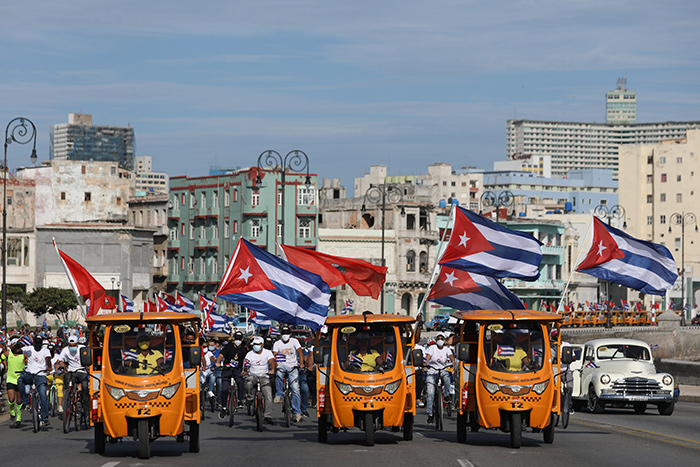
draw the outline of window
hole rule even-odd
[[[86,166],[84,165],[82,166],[81,167],[81,174],[86,174]]]
[[[185,268],[185,259],[186,258],[182,257],[180,259],[180,267],[183,271]]]
[[[234,189],[233,194],[233,200],[234,202],[238,202],[238,190],[236,189]]]
[[[451,187],[452,185],[453,187],[457,185],[456,184],[455,181],[452,181],[451,183]]]
[[[415,263],[416,255],[414,251],[413,250],[409,250],[406,255],[406,271],[411,272],[415,271]]]
[[[187,194],[183,193],[181,195],[181,203],[183,206],[186,205],[186,195]]]
[[[219,271],[218,270],[218,261],[216,256],[212,257],[211,265],[212,267],[212,274],[218,275]]]
[[[218,239],[218,235],[219,231],[218,229],[218,225],[216,223],[212,225],[212,239]]]
[[[315,187],[304,188],[300,187],[297,192],[297,205],[313,205],[315,200]]]
[[[238,223],[235,219],[233,222],[233,234],[237,234],[238,232]]]
[[[653,156],[648,156],[647,159],[647,164],[653,164]]]
[[[172,209],[179,209],[179,201],[177,196],[175,195],[172,200]]]
[[[258,206],[260,202],[260,195],[259,190],[255,189],[252,191],[251,200],[251,205],[254,206]]]
[[[665,156],[660,156],[659,158],[659,162],[660,164],[664,164],[666,163],[666,159]]]
[[[206,274],[206,261],[204,257],[202,257],[199,263],[200,263],[200,267],[199,274],[203,275]]]
[[[660,215],[660,223],[662,224],[666,224],[666,216],[664,215]]]
[[[678,181],[676,182],[681,182],[681,175],[677,175],[676,180]]]
[[[665,174],[661,174],[661,182],[663,183],[667,182],[667,174],[663,173]]]
[[[676,157],[676,163],[681,164],[682,164],[682,157]]]
[[[677,193],[676,196],[676,202],[681,203],[682,201],[682,195],[681,193]]]
[[[666,200],[666,195],[665,193],[661,193],[660,196],[660,202],[665,202]]]
[[[422,274],[427,272],[427,261],[428,259],[427,252],[424,251],[420,253],[419,258],[419,270]]]
[[[258,220],[253,220],[251,223],[251,237],[255,237],[256,238],[260,236],[260,221]]]
[[[230,226],[229,221],[225,221],[224,224],[224,238],[229,238],[230,236]]]
[[[219,196],[218,192],[213,192],[213,208],[219,208]]]
[[[201,227],[200,225],[200,239],[205,240],[207,237],[206,232],[206,228],[203,224]]]
[[[204,209],[205,208],[207,207],[207,200],[206,193],[202,191],[200,199],[201,204],[200,208]]]
[[[121,197],[117,197],[116,199],[116,203],[119,207],[120,206],[122,201]]]
[[[188,272],[189,274],[193,274],[194,272],[194,258],[190,256],[189,258],[188,265]]]
[[[84,195],[84,201],[87,202],[91,201],[91,192],[85,192]]]
[[[646,177],[647,183],[653,183],[653,175],[649,174],[648,173]]]
[[[652,225],[653,223],[653,216],[647,216],[646,221],[647,219],[647,225]]]
[[[193,209],[196,205],[196,201],[195,196],[192,195],[188,198],[190,199],[190,203],[189,205],[190,209]]]
[[[224,206],[228,207],[229,205],[230,207],[230,192],[228,191],[224,191]]]
[[[189,234],[189,239],[193,240],[194,239],[194,235],[195,229],[194,223],[190,223]]]
[[[282,201],[283,199],[283,192],[282,190],[278,190],[277,193],[277,203],[280,207],[283,203]]]
[[[311,221],[309,220],[301,220],[299,224],[299,237],[302,238],[311,238]]]
[[[172,228],[169,232],[169,240],[173,241],[177,240],[177,230],[173,229]]]
[[[653,195],[647,195],[647,203],[653,203]]]
[[[674,242],[676,250],[680,248],[681,248],[681,238],[675,238]]]
[[[282,238],[283,234],[283,226],[282,221],[278,221],[277,224],[277,236],[278,238]]]
[[[415,214],[407,214],[406,219],[406,229],[409,230],[415,230],[416,226],[415,218]]]
[[[173,274],[178,274],[179,272],[178,268],[178,264],[176,260],[174,260],[173,263],[173,271],[172,269]]]

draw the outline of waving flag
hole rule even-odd
[[[229,334],[232,332],[233,326],[233,319],[225,315],[221,315],[211,311],[205,321],[204,326],[210,331],[214,331],[223,332]]]
[[[157,295],[156,294],[157,310],[159,312],[181,312],[180,307],[164,299]]]
[[[164,361],[168,361],[172,360],[174,356],[174,352],[172,350],[166,349],[165,349],[163,353],[164,357]]]
[[[506,345],[497,345],[497,348],[496,357],[512,357],[515,355],[515,351],[514,346]]]
[[[263,314],[262,313],[258,313],[254,310],[250,310],[249,321],[252,322],[258,326],[263,327],[272,327],[272,320]]]
[[[631,308],[630,307],[629,303],[625,300],[623,298],[622,303],[622,307],[624,311],[630,311]]]
[[[125,296],[121,294],[121,300],[122,306],[121,308],[123,312],[134,312],[135,310],[134,306],[134,302],[129,299]]]
[[[122,361],[134,361],[138,360],[138,354],[136,351],[128,350],[121,350],[121,357]]]
[[[147,298],[145,302],[144,303],[143,308],[144,313],[151,312],[157,312],[157,304],[151,301]]]
[[[348,284],[358,296],[370,296],[376,300],[379,296],[386,277],[387,267],[377,266],[363,260],[330,255],[312,250],[286,245],[279,245],[284,255],[284,259],[299,267],[318,274],[331,288],[342,284]]]
[[[357,355],[353,352],[351,352],[348,358],[348,363],[352,366],[358,368],[360,368],[363,364],[363,359],[359,356]]]
[[[268,336],[271,337],[280,337],[281,335],[278,329],[274,327],[272,327],[269,329]]]
[[[353,311],[354,300],[348,299],[346,299],[344,308],[341,310],[341,314],[346,314],[349,312]]]
[[[605,224],[594,216],[593,221],[594,233],[590,252],[576,270],[587,274],[637,290],[647,294],[662,295],[673,285],[678,276],[676,264],[669,250],[663,245],[636,239],[621,231]]]
[[[176,291],[174,304],[180,307],[180,311],[184,312],[193,313],[194,311],[194,302],[188,298],[180,294]]]
[[[27,346],[32,344],[32,339],[27,335],[23,336],[18,340],[18,342],[22,347]]]
[[[210,311],[214,311],[214,312],[218,310],[218,304],[216,304],[214,300],[210,299],[204,295],[200,293],[199,295],[200,311],[204,314]]]
[[[216,296],[243,306],[254,309],[277,321],[295,325],[305,325],[317,332],[324,323],[327,316],[330,299],[330,289],[320,276],[295,266],[240,238],[217,292]]]
[[[429,295],[427,300],[460,310],[499,309],[525,309],[524,305],[520,299],[494,278],[447,267],[441,266],[438,278]]]
[[[85,300],[91,300],[85,317],[90,317],[96,315],[104,303],[104,298],[106,291],[86,269],[58,248],[54,239],[53,244],[60,258],[75,294],[81,297]]]
[[[500,278],[509,277],[529,281],[534,281],[540,276],[539,269],[542,258],[541,243],[529,234],[512,230],[486,219],[471,211],[455,206],[454,211],[454,220],[450,240],[443,254],[440,259],[439,264],[479,274]]]

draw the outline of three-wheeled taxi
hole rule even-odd
[[[200,319],[193,314],[166,312],[162,313],[118,313],[94,316],[87,319],[89,334],[89,347],[81,348],[81,362],[88,368],[91,379],[91,421],[94,426],[94,448],[96,453],[104,453],[106,440],[114,441],[130,436],[139,441],[139,458],[150,458],[150,442],[161,436],[175,436],[180,442],[188,434],[190,452],[199,452],[199,366],[201,362],[201,351],[198,341]]]
[[[460,364],[455,376],[456,382],[455,387],[459,389],[459,407],[457,419],[457,437],[459,442],[466,442],[468,426],[475,433],[480,427],[499,429],[510,434],[510,446],[518,449],[522,442],[522,432],[525,427],[530,427],[535,431],[543,431],[544,443],[552,443],[554,439],[554,428],[560,409],[560,364],[558,356],[560,345],[559,332],[553,333],[556,337],[550,341],[551,327],[558,330],[561,316],[553,313],[524,310],[478,310],[457,312],[452,315],[460,320],[459,341],[456,351]],[[562,363],[570,363],[571,356],[569,347],[562,355]]]
[[[422,352],[413,350],[415,337],[412,317],[365,312],[361,315],[346,315],[329,317],[326,322],[328,332],[325,337],[319,333],[314,351],[314,359],[317,369],[318,392],[317,396],[318,442],[327,442],[328,431],[337,432],[348,427],[356,427],[365,431],[365,445],[373,446],[375,430],[386,428],[403,429],[404,440],[412,440],[416,398],[414,361],[422,365]]]

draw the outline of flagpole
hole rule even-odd
[[[440,258],[444,252],[446,246],[444,241],[446,236],[449,225],[451,222],[454,230],[454,218],[456,214],[456,206],[454,203],[451,205],[450,220],[444,230],[442,237],[440,241],[440,248],[442,251],[438,250],[433,268],[429,282],[425,293],[423,299],[418,308],[418,313],[420,313],[423,307],[426,304],[429,293],[435,280],[436,272],[438,271],[439,261]]]
[[[81,303],[81,298],[78,293],[77,288],[65,262],[61,256],[54,238],[51,239],[55,248],[60,261],[63,266],[69,280],[81,313],[84,318],[86,318],[86,312],[83,307]]]
[[[594,221],[592,215],[591,221],[588,228],[583,240],[579,247],[579,252],[575,264],[577,267],[580,262],[580,258],[584,250],[583,246],[584,246],[589,235],[592,229]],[[574,273],[575,273],[576,269],[575,267],[572,267],[571,272],[568,279],[558,304],[557,313],[561,313],[562,310],[563,300],[566,295],[567,290]]]

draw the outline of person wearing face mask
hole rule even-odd
[[[49,349],[43,346],[43,338],[36,336],[33,341],[33,345],[23,347],[22,351],[25,357],[25,372],[21,374],[18,380],[18,388],[23,406],[29,405],[29,395],[26,388],[35,385],[39,396],[39,401],[41,409],[41,426],[49,426],[48,414],[47,380],[46,376],[51,369],[51,355]]]
[[[433,404],[438,377],[442,379],[443,387],[447,395],[451,387],[450,375],[446,368],[454,362],[454,358],[452,352],[445,344],[445,335],[441,333],[436,336],[435,344],[428,347],[425,358],[427,369],[425,380],[427,386],[426,409],[428,417],[427,423],[432,424],[434,420],[433,415]]]
[[[74,388],[77,388],[78,384],[81,386],[81,392],[83,399],[83,408],[89,407],[89,396],[88,387],[89,377],[86,368],[80,363],[80,350],[85,345],[79,345],[79,339],[75,334],[68,337],[68,345],[60,352],[58,360],[64,363],[66,370],[64,377],[64,385],[67,389],[72,382]]]
[[[132,369],[135,369],[135,373],[148,375],[153,374],[158,372],[158,368],[164,363],[164,358],[163,353],[158,350],[151,348],[150,336],[145,333],[137,335],[137,343],[138,349],[132,349],[132,351],[137,353],[137,359],[131,362]]]
[[[260,383],[265,401],[264,423],[271,425],[274,424],[271,417],[272,399],[272,392],[270,384],[270,376],[274,374],[276,369],[276,364],[275,357],[271,351],[264,348],[264,339],[260,336],[255,336],[252,341],[253,349],[245,355],[242,374],[245,379],[246,400],[248,404],[252,404],[258,382]]]
[[[245,358],[248,351],[243,344],[243,337],[242,332],[238,331],[233,334],[233,340],[223,347],[220,351],[215,363],[221,370],[221,385],[220,398],[223,416],[227,415],[226,408],[232,376],[235,381],[237,386],[237,397],[238,405],[242,406],[245,395],[244,378],[243,380],[242,371]]]
[[[288,325],[283,325],[280,330],[281,337],[280,340],[274,343],[272,351],[275,356],[277,362],[275,403],[282,403],[283,380],[286,374],[292,394],[292,412],[294,421],[298,422],[302,420],[300,401],[299,371],[305,371],[305,367],[302,348],[298,340],[290,335],[293,333]]]

